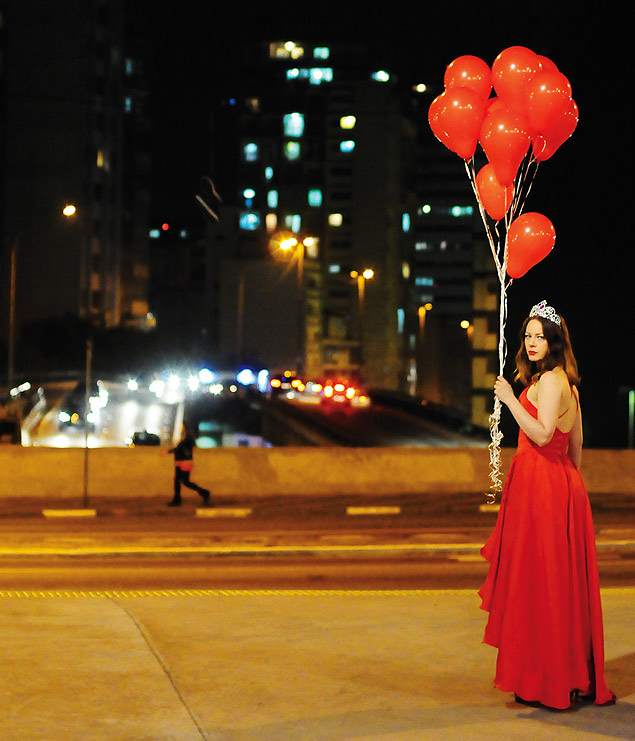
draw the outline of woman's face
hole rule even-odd
[[[528,323],[525,332],[524,339],[525,347],[529,360],[535,362],[540,362],[545,358],[549,350],[547,341],[543,333],[543,328],[541,322],[536,319],[531,319]]]

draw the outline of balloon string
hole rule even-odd
[[[476,187],[476,177],[474,167],[474,159],[469,161],[465,160],[465,168],[476,199],[481,217],[497,271],[499,281],[504,282],[504,271],[502,271],[502,266],[500,258],[500,238],[497,225],[495,228],[498,240],[494,240],[484,207],[482,203]]]
[[[513,220],[522,213],[526,199],[533,184],[539,163],[530,151],[521,163],[514,185],[514,193],[512,203],[502,222],[500,231],[498,221],[494,223],[494,235],[476,186],[476,176],[473,158],[465,163],[466,171],[475,196],[495,265],[500,285],[499,312],[499,340],[498,345],[499,375],[503,375],[507,357],[506,326],[508,313],[507,292],[513,281],[510,277],[507,281],[507,268],[508,250],[507,237],[509,228]],[[502,407],[500,400],[495,396],[493,410],[489,418],[491,440],[488,447],[490,468],[490,491],[486,493],[488,504],[496,502],[496,494],[503,491],[503,476],[501,468],[501,442],[504,436],[499,427]]]

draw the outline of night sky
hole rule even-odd
[[[541,164],[524,210],[542,212],[553,222],[557,237],[553,253],[510,287],[508,335],[511,356],[516,353],[518,326],[532,305],[544,297],[566,317],[583,378],[581,393],[591,436],[608,445],[626,444],[626,395],[620,388],[635,386],[631,320],[632,282],[632,182],[626,167],[632,156],[632,55],[627,53],[633,46],[618,2],[594,6],[608,15],[590,12],[582,1],[570,9],[519,3],[471,3],[468,11],[459,3],[443,3],[444,11],[432,3],[388,3],[391,13],[368,4],[314,3],[315,15],[306,11],[308,4],[274,2],[233,4],[186,2],[178,4],[178,15],[156,16],[149,20],[158,51],[153,78],[155,105],[166,109],[156,130],[157,182],[164,183],[157,205],[160,212],[189,207],[190,195],[208,166],[208,115],[216,100],[232,93],[237,82],[234,49],[238,41],[298,39],[326,42],[342,39],[391,40],[397,73],[403,82],[425,82],[442,88],[445,67],[456,57],[471,53],[491,65],[500,50],[520,44],[552,59],[570,81],[581,118],[573,137],[549,160]],[[222,194],[223,182],[216,183]]]

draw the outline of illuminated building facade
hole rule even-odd
[[[413,236],[404,217],[414,208],[415,198],[408,185],[415,160],[415,130],[393,76],[371,65],[382,56],[356,44],[306,44],[297,42],[274,42],[245,49],[242,88],[233,99],[226,99],[217,116],[231,119],[238,134],[235,235],[231,248],[239,259],[270,259],[281,234],[293,234],[299,242],[312,237],[312,246],[304,252],[301,290],[305,298],[298,370],[313,376],[338,375],[359,377],[370,386],[397,389],[404,386],[406,369],[405,303],[408,289],[401,268],[404,256],[410,253]],[[362,273],[367,267],[373,270],[373,278],[362,283],[350,273]]]

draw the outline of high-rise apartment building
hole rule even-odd
[[[13,254],[16,270],[11,299],[18,328],[43,319],[67,316],[81,317],[100,327],[147,326],[149,166],[145,96],[144,48],[140,31],[120,0],[67,0],[44,4],[31,0],[7,0],[1,4],[2,24],[1,223],[3,279],[7,283],[9,259]]]
[[[235,241],[230,248],[237,259],[275,260],[281,245],[294,242],[288,253],[300,277],[304,321],[300,337],[298,370],[310,376],[331,375],[360,376],[369,385],[396,389],[405,385],[405,321],[407,286],[402,267],[414,239],[406,218],[416,203],[409,186],[415,161],[415,129],[404,108],[402,98],[390,73],[372,65],[375,57],[367,48],[352,44],[312,44],[286,40],[246,49],[240,94],[225,103],[224,116],[232,116],[239,140],[235,183],[237,204]],[[364,270],[372,270],[372,277],[363,278]]]

